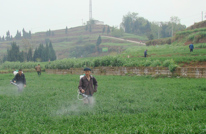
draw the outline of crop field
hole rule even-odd
[[[91,106],[83,105],[82,101],[77,100],[77,90],[79,79],[79,75],[51,75],[43,73],[39,78],[36,73],[25,73],[27,82],[27,86],[22,93],[18,93],[17,88],[14,86],[9,84],[9,80],[13,78],[13,74],[1,74],[0,81],[0,133],[36,133],[57,133],[92,134],[125,133],[131,134],[146,133],[206,133],[206,86],[205,79],[169,78],[154,78],[147,76],[137,77],[139,76],[95,76],[98,82],[98,91],[94,94],[95,104]]]
[[[194,44],[194,51],[191,53],[189,50],[189,45],[184,46],[170,45],[166,45],[148,46],[140,46],[142,47],[135,46],[128,48],[122,55],[123,57],[127,57],[129,54],[131,58],[136,58],[136,60],[140,60],[143,58],[144,60],[144,52],[147,48],[148,52],[148,59],[153,60],[158,60],[162,61],[168,59],[174,59],[176,63],[180,62],[184,62],[199,61],[206,61],[206,44],[204,43],[200,43],[198,44]]]

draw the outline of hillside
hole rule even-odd
[[[193,25],[182,31],[177,32],[173,37],[160,39],[152,40],[151,40],[145,43],[149,46],[150,45],[159,45],[170,44],[183,45],[187,45],[192,43],[196,44],[201,43],[206,43],[206,21],[201,21],[203,22],[196,23]]]
[[[126,47],[131,46],[142,45],[138,42],[145,42],[143,41],[148,39],[145,37],[141,37],[131,34],[127,34],[125,33],[122,38],[122,39],[115,38],[111,38],[111,31],[108,35],[105,31],[105,33],[101,33],[104,27],[107,29],[108,25],[92,25],[92,31],[86,30],[86,26],[81,26],[73,28],[68,29],[67,35],[65,32],[65,29],[63,29],[51,31],[52,35],[48,36],[48,31],[46,32],[39,32],[32,34],[32,35],[31,39],[24,39],[8,41],[0,42],[0,59],[5,54],[6,54],[7,49],[11,47],[10,46],[11,42],[17,42],[17,45],[19,45],[21,50],[26,51],[31,47],[34,51],[36,47],[40,44],[45,44],[45,40],[51,40],[54,48],[56,52],[58,59],[61,59],[69,57],[69,52],[72,48],[79,47],[87,45],[95,45],[98,37],[100,34],[102,37],[102,42],[100,46],[100,49],[104,47],[107,47],[109,51],[108,53],[93,53],[88,56],[98,56],[107,55],[111,53],[116,54],[124,50],[125,48]]]

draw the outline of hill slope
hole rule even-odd
[[[187,45],[193,43],[206,43],[206,21],[201,21],[203,22],[196,23],[185,30],[184,31],[180,31],[176,33],[175,34],[173,37],[160,39],[153,40],[149,41],[145,44],[149,45],[147,46],[152,45],[157,45],[170,44]]]
[[[65,29],[56,30],[51,32],[50,36],[47,35],[49,31],[45,32],[40,32],[33,34],[32,35],[31,39],[23,39],[17,40],[13,39],[12,41],[8,41],[0,42],[0,58],[3,57],[3,54],[6,54],[7,49],[11,47],[10,46],[11,42],[16,41],[18,46],[19,45],[21,50],[26,51],[31,47],[33,50],[41,44],[45,44],[45,40],[49,40],[53,42],[53,46],[57,54],[58,59],[61,59],[69,57],[69,52],[72,48],[79,47],[87,45],[96,45],[96,42],[99,35],[102,35],[102,42],[100,46],[100,48],[106,47],[108,48],[110,52],[117,53],[122,50],[125,48],[123,47],[139,45],[139,42],[145,42],[143,41],[148,39],[145,37],[140,37],[135,35],[129,34],[124,34],[123,38],[122,40],[115,38],[111,38],[111,33],[107,34],[106,33],[102,33],[104,26],[107,30],[108,25],[92,25],[91,33],[88,28],[88,30],[86,30],[86,26],[81,26],[73,28],[68,29],[68,31],[66,34]],[[97,53],[89,56],[95,56],[108,55],[108,53]]]

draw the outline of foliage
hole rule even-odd
[[[101,36],[99,34],[98,40],[97,38],[96,46],[99,46],[102,42]]]
[[[66,26],[65,33],[66,34],[68,34],[68,28]]]
[[[78,59],[80,60],[74,59],[65,59],[52,62],[46,65],[46,68],[49,69],[61,69],[78,68],[84,67],[86,66],[91,67],[108,66],[123,66],[125,62],[125,61],[120,58],[121,57],[106,56],[101,58],[96,58],[92,60],[88,60]]]
[[[165,60],[162,65],[164,67],[169,67],[169,66],[171,62],[171,60]]]
[[[112,36],[117,37],[121,37],[125,34],[124,33],[123,29],[120,29],[114,28],[112,32],[111,33]]]
[[[159,38],[164,38],[171,37],[172,35],[172,31],[176,32],[182,30],[183,30],[187,27],[185,25],[181,25],[180,22],[179,18],[173,16],[172,18],[171,16],[171,20],[168,24],[168,22],[162,22],[158,23],[154,22],[150,22],[146,19],[138,16],[138,13],[130,13],[130,11],[127,15],[123,16],[122,25],[125,29],[126,34],[127,33],[131,33],[139,35],[147,35],[150,40],[154,38],[156,39]]]
[[[18,29],[15,37],[16,41],[17,40],[21,39],[21,32],[19,32]]]
[[[161,66],[161,62],[158,60],[154,60],[150,66],[152,67],[156,67]]]
[[[11,49],[8,49],[7,51],[7,55],[5,55],[4,61],[19,61],[23,62],[25,59],[24,58],[25,56],[23,55],[28,55],[22,51],[23,52],[20,52],[19,47],[14,41],[12,44],[11,42]]]
[[[23,32],[23,38],[31,39],[31,31],[28,32],[27,33],[23,27],[22,34]]]
[[[40,61],[44,62],[45,61],[50,61],[48,60],[52,61],[56,60],[56,53],[54,49],[53,48],[51,41],[50,40],[49,45],[47,41],[46,43],[46,47],[45,48],[43,44],[40,44],[38,48],[36,48],[34,53],[33,60],[34,61]]]

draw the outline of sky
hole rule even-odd
[[[22,31],[23,27],[27,31],[34,33],[43,31],[61,29],[69,28],[77,26],[80,26],[84,23],[89,20],[89,0],[0,0],[0,36],[5,36],[8,29],[13,37],[16,35],[17,30]],[[202,14],[201,16],[202,11],[205,17],[206,13],[206,0],[92,0],[92,13],[93,19],[99,20],[111,26],[119,26],[122,21],[123,16],[129,12],[133,12],[138,13],[138,16],[149,20],[150,21],[161,21],[165,22],[169,21],[171,16],[176,16],[180,18],[182,24],[186,25],[187,27],[193,24],[202,20]],[[206,18],[203,19],[206,20]]]

